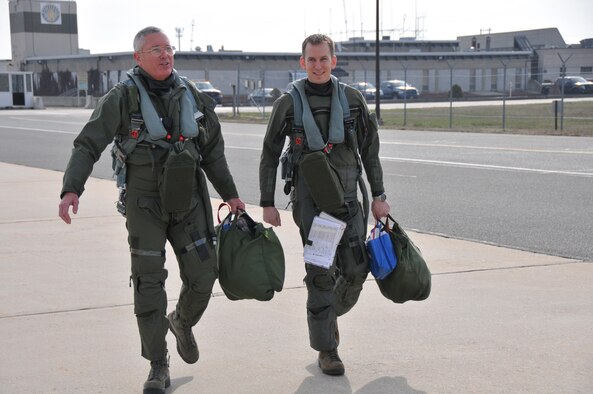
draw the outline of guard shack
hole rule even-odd
[[[32,72],[0,72],[0,108],[34,108]]]

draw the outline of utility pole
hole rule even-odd
[[[380,125],[383,124],[380,114],[380,47],[379,32],[380,34],[379,25],[379,5],[380,1],[376,0],[376,85],[375,102],[376,106],[375,113],[376,111],[377,120]]]

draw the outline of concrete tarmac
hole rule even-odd
[[[171,386],[166,393],[335,393],[378,394],[388,393],[593,393],[593,263],[539,254],[409,231],[410,236],[421,248],[433,274],[432,294],[426,301],[395,304],[383,297],[372,279],[368,279],[357,306],[339,321],[341,338],[340,355],[347,369],[343,377],[324,376],[316,366],[316,352],[309,348],[305,309],[306,295],[300,238],[289,212],[282,211],[283,226],[276,229],[285,249],[287,267],[284,290],[268,302],[227,300],[217,283],[210,305],[194,332],[200,349],[201,359],[194,365],[185,364],[175,350],[175,340],[170,332],[167,337],[171,355]],[[0,393],[140,393],[150,365],[141,355],[129,281],[129,256],[124,219],[114,210],[117,193],[113,181],[90,179],[72,224],[67,226],[57,215],[62,173],[58,172],[0,163],[0,344]],[[167,250],[169,309],[174,307],[181,282],[171,248]],[[261,222],[261,208],[248,205],[247,212]]]

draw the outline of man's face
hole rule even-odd
[[[337,59],[335,55],[333,57],[331,54],[330,48],[328,43],[324,42],[316,45],[308,44],[305,48],[305,55],[300,57],[300,64],[302,69],[306,70],[309,82],[317,84],[322,84],[328,82],[331,76],[331,71],[336,67]]]
[[[134,53],[134,58],[137,64],[153,78],[156,80],[164,80],[170,76],[172,72],[174,63],[174,57],[169,40],[166,35],[159,33],[153,33],[145,36],[143,45],[140,51]]]

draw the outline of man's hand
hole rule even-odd
[[[236,210],[239,209],[243,211],[245,211],[245,205],[240,198],[234,198],[227,201],[226,202],[230,207],[232,213],[234,214],[238,211]]]
[[[263,210],[263,221],[273,226],[281,226],[281,220],[279,212],[275,207],[271,206],[269,207],[264,207]]]
[[[71,205],[73,208],[73,214],[77,214],[79,202],[79,198],[77,194],[72,192],[66,192],[63,196],[59,205],[59,216],[65,223],[70,224],[71,220],[69,213],[69,209]]]
[[[373,200],[371,207],[372,214],[376,221],[386,217],[390,212],[390,208],[389,204],[385,201],[381,201]]]

